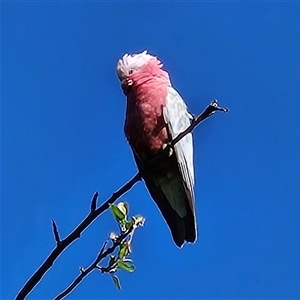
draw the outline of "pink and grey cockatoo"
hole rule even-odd
[[[172,86],[167,72],[162,69],[162,63],[155,57],[145,52],[131,55],[126,54],[118,61],[117,72],[124,93],[127,97],[127,105],[124,129],[127,139],[132,149],[138,168],[142,172],[144,180],[150,194],[160,210],[170,229],[175,243],[180,248],[185,242],[195,242],[197,236],[194,197],[194,181],[193,148],[192,133],[188,134],[183,138],[170,150],[168,155],[149,167],[145,164],[159,152],[166,147],[170,141],[190,125],[192,117],[188,112],[186,104],[180,95]]]

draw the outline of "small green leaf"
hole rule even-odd
[[[125,226],[126,230],[130,229],[133,225],[134,224],[134,220],[130,219],[132,220],[128,221],[125,222]]]
[[[125,220],[125,214],[119,209],[117,205],[110,204],[110,208],[114,216],[118,222],[121,222]]]
[[[135,268],[134,265],[131,264],[126,262],[127,261],[119,260],[118,259],[117,265],[119,266],[117,267],[126,271],[133,272]]]
[[[123,242],[120,246],[120,249],[118,255],[119,258],[122,259],[128,254],[129,250],[128,251],[128,246],[127,242]]]
[[[120,281],[118,277],[116,275],[112,275],[112,278],[116,288],[119,290],[121,289]]]

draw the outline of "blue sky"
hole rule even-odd
[[[63,238],[88,214],[90,197],[98,189],[101,203],[135,174],[136,168],[123,133],[125,102],[115,71],[117,61],[125,52],[134,53],[147,49],[162,60],[174,86],[182,94],[192,113],[199,114],[214,97],[220,104],[230,108],[230,114],[217,114],[194,130],[195,150],[196,202],[199,237],[196,244],[179,249],[174,245],[168,229],[141,182],[122,198],[130,204],[131,213],[146,216],[146,225],[135,234],[132,257],[137,268],[134,273],[119,272],[123,290],[115,290],[109,276],[93,273],[70,295],[69,299],[146,299],[300,298],[300,175],[299,89],[300,85],[300,2],[116,2],[1,2],[1,223],[1,299],[13,299],[17,292],[55,246],[50,220],[55,219]],[[30,295],[29,299],[51,299],[65,288],[78,273],[78,266],[87,266],[93,261],[103,242],[116,227],[110,213],[106,212],[68,249],[59,258],[52,269]]]

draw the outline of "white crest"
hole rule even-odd
[[[117,68],[117,74],[120,80],[124,79],[125,78],[133,72],[137,70],[150,61],[150,60],[155,57],[147,53],[147,49],[141,53],[129,55],[130,54],[126,54],[118,61]]]

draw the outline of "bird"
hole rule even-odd
[[[180,248],[187,242],[194,243],[197,238],[197,229],[195,209],[193,151],[193,135],[189,133],[173,146],[168,148],[167,154],[152,164],[148,163],[166,148],[174,138],[191,124],[193,117],[188,111],[187,106],[178,92],[172,87],[169,75],[163,68],[162,62],[155,56],[145,51],[133,54],[125,54],[117,61],[117,75],[120,81],[122,90],[127,100],[124,127],[125,136],[132,150],[135,161],[150,194],[164,218],[171,232],[175,244]]]

